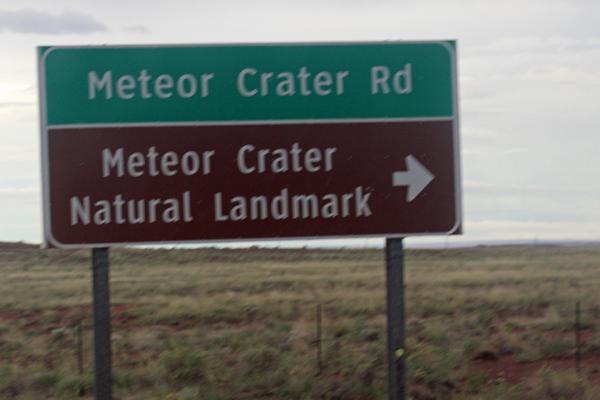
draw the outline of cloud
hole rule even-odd
[[[16,205],[22,205],[24,202],[39,203],[40,195],[41,195],[39,187],[28,187],[26,188],[18,188],[0,189],[0,196],[2,200],[0,204],[8,204],[12,203]]]
[[[28,187],[18,189],[14,188],[4,189],[0,189],[0,240],[18,240],[39,241],[40,239],[41,204],[40,199],[40,189],[37,187]]]
[[[546,240],[558,240],[567,238],[576,239],[598,239],[600,234],[598,228],[597,221],[581,222],[548,222],[526,221],[483,220],[475,222],[465,221],[465,230],[471,237],[483,240],[500,240],[508,238],[515,239],[525,239],[537,237]]]
[[[0,32],[6,30],[18,33],[43,34],[57,35],[64,34],[90,34],[90,33],[107,31],[107,27],[102,23],[97,21],[91,16],[71,11],[64,11],[59,15],[54,15],[44,12],[28,9],[30,10],[8,11],[0,11]]]
[[[555,188],[532,186],[526,186],[508,185],[494,184],[471,181],[465,181],[463,184],[463,188],[471,195],[498,196],[498,195],[515,196],[538,196],[561,195],[592,195],[596,196],[599,194],[597,190],[592,189],[584,190],[579,189],[575,190],[569,188],[553,187]]]
[[[127,26],[122,28],[123,31],[130,33],[137,33],[146,34],[151,33],[150,29],[143,25],[137,25],[133,26]]]
[[[22,107],[26,106],[28,107],[33,106],[37,106],[37,103],[33,102],[4,102],[0,101],[0,108],[7,107]]]

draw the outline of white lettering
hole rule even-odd
[[[289,215],[288,208],[288,189],[283,189],[280,195],[276,196],[272,201],[271,206],[271,211],[272,215],[275,220],[287,219]]]
[[[185,98],[190,98],[196,93],[197,89],[197,81],[194,75],[190,74],[184,74],[178,79],[177,84],[177,92],[180,97]],[[186,81],[190,89],[186,91]],[[208,92],[208,87],[206,89]],[[202,96],[205,97],[207,96]]]
[[[340,195],[332,194],[326,194],[320,198],[315,194],[302,194],[290,195],[287,188],[282,189],[280,193],[269,200],[266,196],[253,196],[248,199],[243,196],[236,196],[230,199],[228,210],[223,210],[223,200],[221,191],[215,195],[215,221],[240,221],[248,218],[248,203],[250,207],[250,220],[264,220],[270,218],[274,220],[297,219],[312,219],[321,217],[325,219],[339,217],[367,217],[373,214],[368,203],[371,193],[364,193],[363,186],[358,186],[351,192]]]
[[[195,76],[189,73],[178,76],[176,83],[174,77],[168,74],[161,74],[154,80],[148,73],[148,69],[141,70],[137,78],[130,74],[119,77],[116,81],[116,86],[113,89],[112,71],[106,71],[101,79],[95,70],[88,72],[88,100],[95,99],[103,91],[105,100],[112,99],[114,89],[119,99],[125,100],[132,99],[137,95],[144,99],[149,99],[154,95],[161,99],[167,99],[173,97],[174,93],[180,97],[185,99],[193,97],[197,93],[198,87],[198,82]],[[215,73],[206,73],[201,75],[201,96],[206,98],[209,94],[209,81],[214,78]],[[240,82],[243,86],[243,75]]]
[[[244,145],[238,152],[237,162],[239,171],[244,174],[248,174],[254,171],[255,167],[248,168],[246,163],[245,160],[244,153],[253,151],[254,150],[254,146],[250,145]]]
[[[300,217],[300,204],[302,204],[302,218],[304,219],[309,217],[309,202],[312,211],[310,214],[313,219],[319,216],[318,205],[318,200],[315,194],[310,195],[297,195],[292,197],[292,201],[293,217],[295,219]]]
[[[163,99],[171,97],[173,92],[169,89],[173,89],[174,83],[173,78],[169,75],[163,74],[156,79],[154,83],[154,91],[158,97]]]
[[[215,211],[215,221],[224,221],[228,220],[228,216],[224,215],[223,216],[222,207],[222,194],[223,193],[219,192],[214,195]]]
[[[151,97],[151,95],[148,90],[148,82],[151,78],[151,76],[147,74],[147,70],[142,70],[139,77],[138,76],[138,81],[140,81],[141,85],[141,94],[142,98],[146,99]]]
[[[262,73],[261,76],[261,96],[266,96],[268,93],[268,81],[273,75],[274,74],[270,72],[268,73]]]
[[[231,202],[236,205],[231,209],[230,213],[230,217],[232,221],[234,221],[246,219],[247,215],[246,203],[246,199],[241,196],[237,196],[232,199]]]
[[[101,90],[105,90],[105,98],[108,99],[112,98],[112,71],[106,71],[101,81],[95,71],[88,72],[88,97],[90,100],[96,98],[96,89]]]
[[[98,225],[102,225],[107,224],[111,222],[111,214],[110,201],[102,200],[95,203],[94,205],[99,208],[94,214],[94,223]]]
[[[411,64],[406,64],[404,70],[400,70],[394,75],[393,82],[393,86],[396,93],[400,94],[411,93],[412,87]],[[404,85],[402,85],[401,80],[402,77],[404,77]]]
[[[258,209],[260,206],[260,219],[263,220],[267,218],[268,216],[267,200],[265,196],[253,196],[250,201],[251,205],[251,219],[254,220],[258,218]]]
[[[305,96],[311,94],[311,91],[306,87],[308,86],[307,81],[311,74],[307,72],[307,71],[306,67],[302,67],[299,72],[298,77],[300,80],[300,91],[301,95]]]
[[[363,190],[362,186],[358,186],[355,190],[356,197],[355,195],[356,216],[370,216],[372,213],[367,203],[371,193],[370,193],[363,197]]]
[[[114,203],[113,201],[113,205],[115,208],[115,219],[117,224],[122,224],[126,222],[125,218],[123,216],[123,212],[122,207],[125,202],[126,201],[122,200],[122,195],[118,194],[120,195],[115,196]]]
[[[292,155],[292,169],[294,172],[298,172],[302,170],[303,169],[300,165],[299,160],[299,154],[301,153],[302,149],[299,148],[299,144],[298,143],[294,143],[290,152]]]
[[[156,206],[161,203],[161,199],[153,199],[149,201],[149,222],[152,223],[156,222]]]
[[[277,84],[276,91],[277,95],[282,96],[291,95],[295,94],[295,90],[294,77],[291,72],[283,72],[277,75],[279,79],[283,78],[284,79]]]
[[[191,192],[187,191],[183,193],[183,200],[184,218],[184,222],[189,222],[193,220],[193,218],[191,214],[191,206],[190,193]]]
[[[154,145],[152,148],[151,146],[147,154],[147,158],[149,162],[149,172],[151,176],[157,176],[159,173],[156,166],[156,161],[158,154],[156,151]]]
[[[214,78],[214,74],[212,73],[210,74],[203,74],[201,78],[202,82],[202,97],[207,97],[209,94],[209,85],[208,81],[213,78]]]
[[[323,200],[327,200],[328,201],[322,208],[322,216],[325,218],[330,218],[338,216],[338,199],[336,195],[332,194],[328,194],[323,197]]]
[[[376,66],[371,68],[371,93],[376,94],[381,90],[383,94],[387,94],[391,92],[388,82],[390,75],[390,69],[384,66]],[[412,92],[412,66],[410,63],[405,65],[404,69],[395,73],[392,80],[392,87],[397,94],[406,94]]]
[[[272,172],[277,173],[285,172],[289,169],[288,156],[288,152],[284,149],[275,149],[272,154],[279,156],[273,160],[271,166]]]
[[[262,149],[258,151],[258,172],[260,173],[265,171],[265,159],[266,155],[271,151],[268,149]]]
[[[164,201],[164,205],[169,205],[169,207],[163,211],[163,221],[167,223],[173,223],[179,221],[180,217],[179,208],[179,203],[177,199],[172,198]]]
[[[336,94],[339,95],[343,94],[344,90],[343,81],[343,79],[349,75],[349,71],[341,71],[336,73]]]
[[[164,175],[168,176],[172,176],[176,174],[177,170],[169,168],[178,164],[178,157],[176,153],[171,151],[164,154],[161,160],[161,170]]]
[[[162,156],[156,151],[156,147],[152,146],[145,155],[140,152],[131,153],[127,159],[127,166],[126,170],[130,177],[138,177],[142,176],[147,168],[149,175],[153,177],[162,174],[166,176],[172,176],[178,173],[179,169],[187,176],[194,175],[200,171],[200,155],[194,151],[189,151],[183,154],[180,161],[178,154],[172,151],[167,152]],[[124,164],[124,148],[119,148],[114,153],[109,149],[103,149],[102,154],[102,159],[103,177],[109,177],[114,169],[118,177],[123,176],[125,171]],[[211,172],[211,165],[210,158],[216,153],[212,149],[202,153],[202,162],[203,174],[206,175]],[[160,167],[157,161],[160,157]]]
[[[255,69],[251,68],[247,68],[243,70],[242,70],[238,76],[237,80],[237,84],[238,90],[241,95],[246,97],[250,97],[254,95],[258,92],[258,89],[254,89],[250,91],[247,88],[244,80],[246,75],[251,74],[249,75],[254,75],[258,72]]]
[[[274,173],[282,173],[288,171],[290,167],[290,157],[293,172],[300,172],[305,169],[309,172],[316,172],[320,170],[324,167],[325,171],[331,171],[333,167],[333,155],[337,150],[337,148],[326,148],[324,158],[322,150],[315,148],[308,149],[303,155],[303,150],[298,143],[294,143],[289,150],[285,149],[276,149],[272,151],[269,149],[260,149],[254,153],[255,147],[249,144],[244,146],[239,149],[237,159],[238,170],[244,174],[249,174],[254,172],[263,173],[268,170],[268,164],[270,161],[270,170]]]
[[[203,174],[206,175],[210,173],[211,172],[210,163],[210,157],[214,155],[216,151],[205,151],[203,154]]]
[[[292,72],[286,71],[277,73],[272,71],[265,72],[261,72],[258,81],[254,80],[253,83],[249,83],[248,76],[253,76],[260,73],[254,68],[245,68],[237,75],[237,87],[240,94],[245,97],[250,97],[255,95],[260,91],[261,96],[266,96],[270,95],[274,92],[277,96],[291,96],[296,94],[296,88],[298,85],[300,96],[306,96],[310,95],[314,92],[321,97],[332,93],[335,85],[335,92],[338,96],[344,93],[344,79],[349,76],[349,71],[339,71],[335,73],[335,83],[332,73],[327,71],[317,72],[313,79],[311,72],[310,73],[305,66],[300,68],[298,73],[294,76]]]
[[[122,77],[117,81],[117,93],[120,98],[125,99],[129,99],[135,96],[134,92],[127,93],[126,91],[135,89],[136,85],[134,77],[130,75],[126,75]]]
[[[332,170],[333,166],[332,161],[332,154],[338,149],[334,147],[335,148],[327,148],[325,151],[325,170],[328,171]]]
[[[354,195],[353,193],[349,193],[342,195],[342,216],[345,217],[349,215],[350,213],[349,208],[350,208],[349,204],[350,200]]]
[[[103,165],[103,177],[107,177],[110,176],[110,168],[117,167],[117,176],[124,176],[123,153],[123,149],[121,148],[116,151],[114,155],[111,153],[110,149],[105,149],[102,151]]]
[[[76,225],[79,219],[81,220],[82,224],[87,225],[90,223],[90,197],[86,196],[83,200],[83,205],[77,196],[70,199],[71,211],[71,225]]]
[[[103,200],[96,201],[94,204],[94,210],[90,210],[90,196],[86,196],[82,200],[77,197],[70,198],[71,214],[71,226],[80,223],[87,225],[92,222],[96,225],[106,225],[111,223],[122,224],[132,224],[155,223],[157,220],[157,209],[162,205],[162,221],[165,223],[173,223],[181,220],[181,215],[183,212],[183,222],[189,222],[193,220],[191,205],[191,196],[189,191],[185,191],[182,195],[181,199],[172,198],[164,201],[160,199],[143,200],[145,199],[132,200],[134,199],[124,200],[121,194],[116,195],[113,201]],[[93,212],[93,218],[91,218],[91,212]],[[114,220],[111,218],[114,214]]]
[[[144,210],[145,202],[144,200],[138,200],[137,205],[137,214],[135,208],[136,203],[135,200],[129,200],[127,205],[128,211],[128,217],[129,223],[134,224],[143,223],[145,220],[145,214]]]
[[[378,86],[380,86],[383,93],[386,94],[390,92],[389,86],[387,82],[390,72],[388,68],[384,66],[376,66],[371,68],[371,93],[375,94],[379,92]]]
[[[130,176],[134,177],[138,177],[142,175],[143,175],[143,171],[137,171],[136,168],[145,165],[144,157],[142,153],[134,153],[129,156],[127,164],[127,169]],[[123,149],[118,149],[121,150]]]
[[[317,165],[313,165],[313,164],[321,161],[322,159],[321,151],[320,150],[316,148],[312,148],[307,151],[304,158],[305,167],[308,172],[315,172],[319,170],[321,166]]]
[[[315,76],[314,85],[314,89],[317,94],[322,96],[331,93],[331,89],[326,87],[329,87],[333,82],[331,74],[325,71],[319,73]]]
[[[181,160],[181,165],[182,171],[185,175],[189,176],[194,174],[199,171],[200,165],[200,161],[199,157],[197,153],[193,151],[189,151],[184,154]]]

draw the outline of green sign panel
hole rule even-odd
[[[324,44],[222,45],[63,47],[40,47],[40,73],[43,107],[43,124],[47,126],[61,125],[196,122],[200,123],[252,121],[419,119],[456,117],[455,88],[455,41],[438,42],[415,42]]]

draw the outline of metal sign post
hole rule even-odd
[[[387,300],[388,335],[388,396],[389,400],[406,400],[406,395],[405,358],[406,358],[405,343],[405,318],[404,311],[405,307],[404,298],[404,256],[402,239],[394,238],[386,238],[386,261],[387,271],[386,278]]]
[[[112,400],[112,385],[111,366],[112,362],[111,345],[110,310],[109,264],[109,255],[108,248],[94,248],[92,252],[93,294],[94,341],[95,383],[95,400]]]

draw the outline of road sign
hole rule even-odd
[[[44,197],[45,241],[57,247],[103,247],[121,244],[361,236],[396,236],[455,233],[460,228],[460,184],[459,180],[455,56],[454,42],[384,43],[138,47],[39,47]]]

